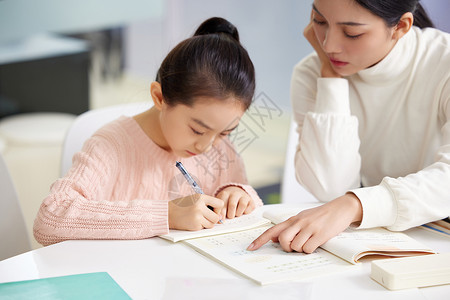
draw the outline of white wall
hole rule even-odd
[[[291,73],[294,65],[304,56],[308,54],[312,49],[302,36],[303,29],[308,23],[312,2],[308,1],[288,0],[279,1],[263,0],[165,0],[165,12],[161,21],[157,20],[133,23],[127,30],[127,70],[132,73],[138,74],[152,80],[164,56],[180,41],[192,35],[199,24],[207,18],[215,16],[224,17],[236,25],[240,33],[242,43],[248,51],[255,65],[257,77],[257,92],[264,92],[283,109],[290,110],[289,90]]]
[[[42,32],[69,33],[77,33],[90,30],[95,30],[127,24],[131,21],[150,18],[161,15],[164,0],[129,0],[125,1],[121,0],[0,0],[0,42],[4,42],[28,37]]]
[[[437,28],[450,33],[450,20],[449,16],[450,12],[450,0],[422,0],[421,2],[431,18]]]

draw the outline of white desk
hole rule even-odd
[[[32,251],[4,260],[0,262],[0,282],[7,282],[102,271],[108,272],[127,293],[134,299],[162,299],[167,279],[173,278],[208,279],[218,283],[230,280],[239,284],[240,289],[244,286],[247,291],[260,292],[267,288],[260,286],[219,264],[196,252],[182,243],[175,244],[159,238],[152,238],[146,240],[124,241],[67,241]],[[385,300],[396,299],[406,299],[410,300],[421,299],[443,299],[450,294],[450,285],[398,291],[388,291],[369,277],[371,264],[367,261],[362,263],[360,267],[354,268],[349,271],[301,281],[297,286],[310,289],[310,299],[381,299]],[[419,228],[414,228],[405,233],[440,252],[450,252],[450,239]],[[230,291],[220,291],[216,292],[227,294],[227,299],[241,299],[242,295],[237,295]],[[281,293],[277,299],[285,299]]]

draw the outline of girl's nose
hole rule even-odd
[[[202,153],[209,151],[212,147],[215,141],[215,137],[203,137],[203,138],[196,142],[195,146],[196,150]]]

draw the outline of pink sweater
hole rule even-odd
[[[259,207],[263,203],[254,190],[248,185],[242,160],[236,153],[231,143],[226,139],[207,153],[186,159],[177,157],[156,145],[142,130],[133,118],[122,117],[100,129],[85,143],[82,150],[74,155],[72,167],[66,176],[56,181],[51,187],[50,194],[44,199],[34,223],[34,236],[39,243],[47,245],[70,239],[141,239],[168,233],[168,201],[191,194],[192,190],[175,165],[175,160],[180,160],[186,168],[196,179],[207,195],[216,195],[224,186],[235,185],[242,187],[251,197]]]

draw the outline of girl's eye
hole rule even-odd
[[[220,136],[224,137],[229,136],[231,132],[224,132],[226,133],[221,133]]]
[[[324,25],[327,23],[325,21],[321,21],[316,19],[317,18],[313,18],[313,22],[317,24],[318,25]]]
[[[199,135],[203,135],[204,133],[198,131],[191,127],[191,131],[192,130],[194,134]]]

